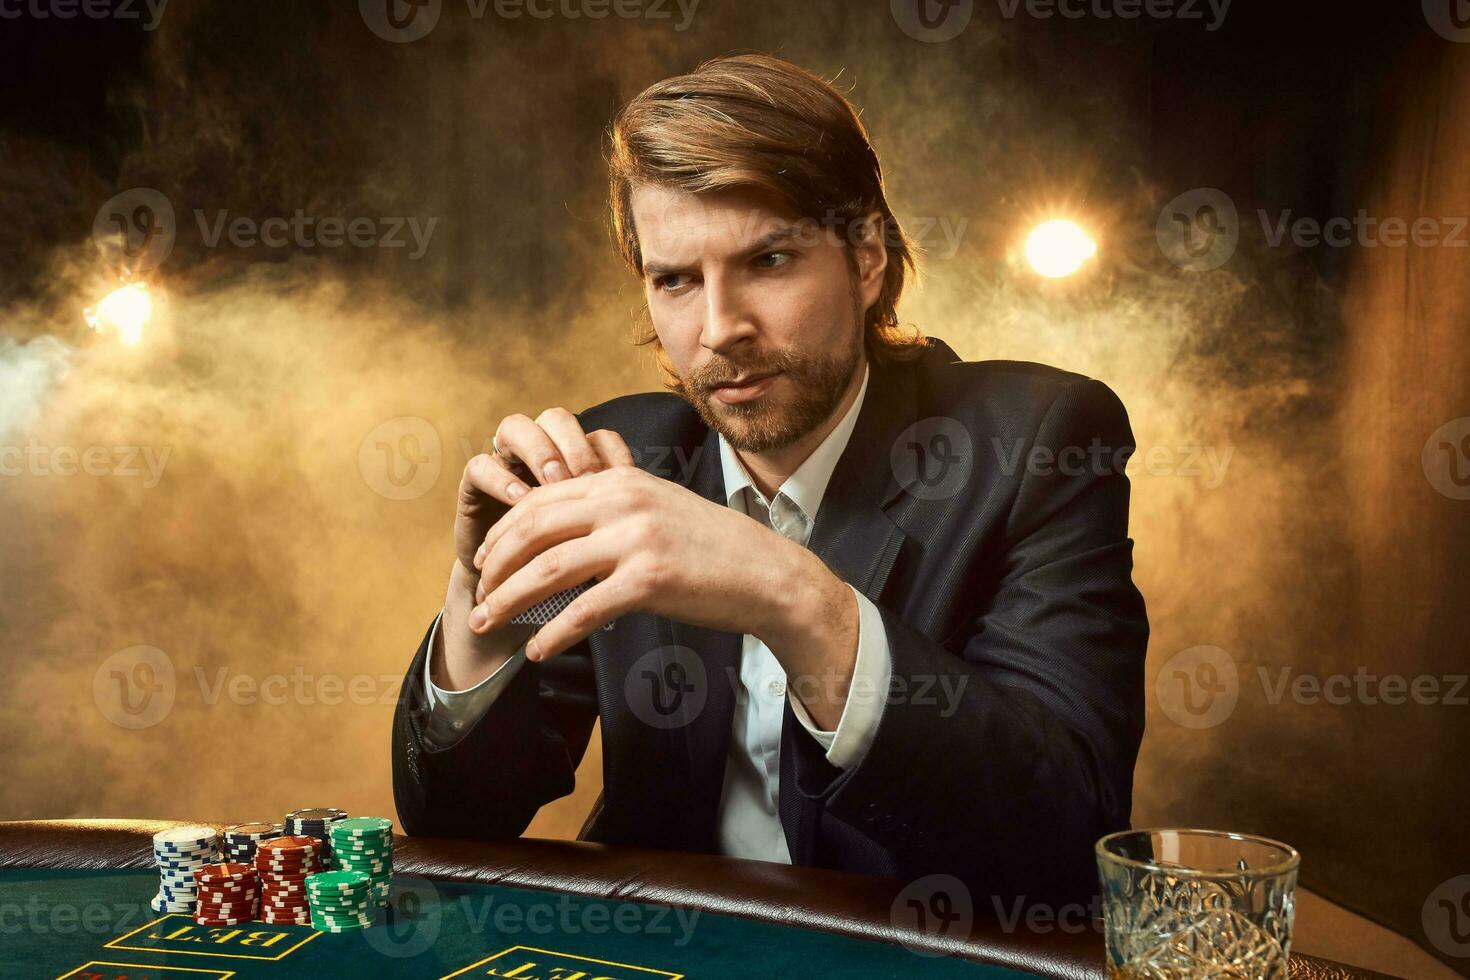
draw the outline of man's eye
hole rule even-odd
[[[678,287],[670,285],[670,281],[682,278],[684,276],[677,274],[658,276],[654,281],[655,288],[659,290],[670,290]]]
[[[786,264],[793,257],[794,253],[777,251],[764,254],[757,259],[757,263],[765,263],[770,259],[783,257],[787,260],[774,264],[766,264],[762,266],[765,268],[777,268]]]

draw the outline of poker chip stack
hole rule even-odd
[[[199,890],[193,873],[198,869],[219,861],[218,838],[213,828],[203,826],[186,826],[158,832],[154,837],[154,853],[160,876],[160,889],[149,905],[156,913],[194,913]]]
[[[232,926],[254,921],[258,911],[258,872],[253,866],[236,862],[225,862],[196,868],[193,874],[198,890],[198,898],[193,920],[198,924],[209,926]]]
[[[392,821],[377,816],[340,819],[331,826],[332,850],[337,869],[358,872],[368,877],[371,887],[373,904],[382,907],[388,905],[391,888],[392,864]]]
[[[253,865],[256,848],[260,841],[281,836],[284,832],[283,826],[277,823],[263,822],[236,824],[225,828],[223,833],[225,861]]]
[[[285,832],[290,835],[314,837],[321,842],[322,848],[320,854],[323,869],[334,869],[330,832],[331,826],[338,821],[347,818],[347,812],[336,807],[299,809],[287,814],[285,820]]]
[[[375,901],[372,880],[366,875],[356,871],[336,870],[311,875],[306,880],[311,926],[321,932],[341,933],[362,929],[372,924]]]
[[[321,871],[319,841],[312,837],[288,835],[260,841],[256,848],[255,864],[260,886],[260,920],[270,924],[311,925],[310,910],[306,890],[307,877]]]

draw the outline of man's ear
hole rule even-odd
[[[882,213],[875,210],[864,216],[855,223],[852,239],[852,245],[858,267],[859,287],[865,310],[877,302],[882,290],[888,259],[888,255],[884,240],[883,227],[884,217]]]

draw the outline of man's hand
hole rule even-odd
[[[606,429],[584,434],[574,414],[562,407],[546,409],[534,420],[522,414],[513,414],[502,419],[494,435],[499,453],[478,455],[468,462],[461,481],[455,527],[456,552],[467,573],[479,575],[472,559],[488,531],[529,489],[531,479],[545,485],[615,466],[634,467],[632,454],[619,434]]]
[[[801,620],[833,603],[853,605],[846,586],[813,553],[743,514],[706,499],[680,485],[634,468],[617,467],[534,489],[490,528],[474,559],[482,574],[469,624],[476,633],[501,627],[512,615],[561,590],[595,578],[595,583],[538,632],[526,653],[532,660],[546,660],[627,611],[646,611],[698,625],[759,636],[777,655],[800,646],[812,627]]]
[[[479,454],[467,463],[460,486],[454,532],[456,556],[446,594],[443,619],[430,655],[431,676],[439,686],[458,691],[474,686],[504,664],[534,629],[521,624],[492,632],[470,630],[469,620],[481,571],[474,564],[475,553],[490,528],[529,493],[534,480],[548,485],[609,467],[634,465],[631,453],[619,434],[605,429],[584,434],[575,416],[564,408],[550,408],[533,420],[517,413],[502,420],[496,431],[497,454]]]

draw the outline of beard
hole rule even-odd
[[[740,452],[759,453],[780,449],[797,441],[831,417],[857,369],[863,345],[861,300],[854,280],[850,293],[854,321],[845,347],[827,354],[777,350],[738,361],[721,358],[678,379],[671,389],[694,408],[706,425],[721,434],[732,447]],[[790,383],[790,403],[775,400],[776,387],[752,400],[729,405],[714,400],[713,389],[743,375],[781,372]]]

